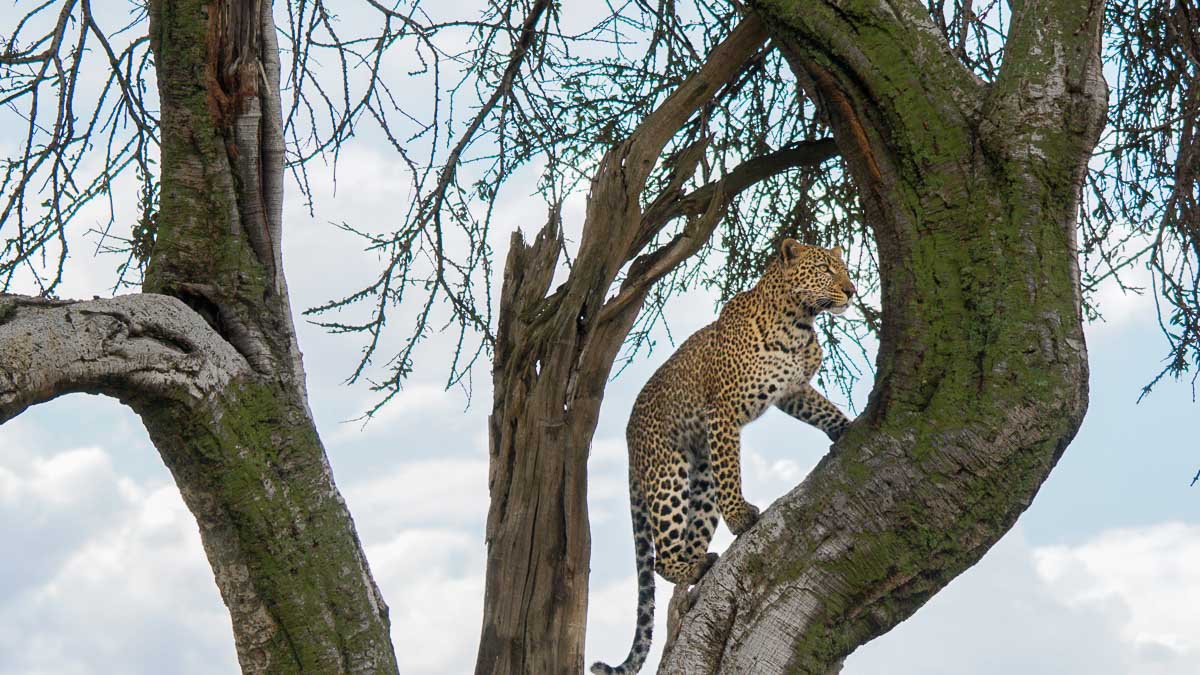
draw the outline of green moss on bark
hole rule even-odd
[[[161,189],[156,238],[143,289],[179,297],[198,311],[249,361],[254,373],[231,384],[213,400],[165,404],[159,399],[129,401],[142,417],[201,528],[202,539],[232,617],[243,669],[248,672],[293,673],[396,672],[385,605],[379,600],[348,511],[334,485],[324,450],[308,410],[287,300],[274,292],[274,281],[253,250],[239,209],[247,199],[235,176],[237,151],[229,121],[216,118],[209,43],[229,37],[208,35],[213,26],[244,31],[261,30],[259,24],[232,26],[227,20],[256,20],[253,12],[210,18],[211,12],[234,12],[234,5],[197,0],[151,0],[150,33],[161,102]]]
[[[231,386],[213,406],[191,411],[153,406],[139,410],[152,436],[184,492],[185,498],[201,523],[207,550],[218,574],[234,572],[225,565],[243,566],[251,590],[259,597],[275,626],[267,643],[253,646],[267,657],[271,673],[356,671],[345,663],[356,656],[374,655],[373,671],[394,672],[385,611],[368,611],[376,602],[361,576],[361,551],[348,511],[329,480],[321,440],[292,394],[268,383],[249,381]]]
[[[206,81],[209,3],[202,0],[161,0],[151,3],[151,34],[162,105],[161,188],[156,240],[145,277],[145,291],[187,296],[181,285],[201,284],[219,297],[214,300],[252,315],[254,305],[261,305],[268,286],[267,274],[241,229],[237,198],[237,185],[230,155],[233,142],[228,129],[221,128],[212,116],[210,86],[217,86]]]

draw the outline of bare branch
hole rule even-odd
[[[417,226],[422,228],[426,222],[436,222],[435,217],[440,211],[454,174],[458,169],[463,152],[472,141],[484,122],[502,99],[511,95],[513,83],[537,34],[537,25],[550,4],[550,0],[537,0],[524,20],[512,54],[499,84],[488,99],[483,103],[475,116],[463,131],[454,147],[449,154],[433,191],[422,206]]]
[[[674,199],[660,200],[646,210],[643,218],[642,233],[648,239],[667,222],[675,217],[698,215],[704,212],[716,191],[722,191],[729,200],[759,182],[798,167],[817,167],[837,154],[837,145],[831,137],[814,141],[804,141],[743,162],[718,181],[708,183],[685,195],[671,195]]]
[[[93,199],[109,197],[108,221],[99,227],[98,250],[115,250],[127,254],[118,287],[145,261],[136,255],[146,251],[120,235],[112,239],[126,243],[118,247],[109,243],[109,231],[115,220],[115,206],[111,196],[114,182],[131,167],[135,167],[147,214],[154,209],[154,177],[151,168],[158,140],[155,120],[144,104],[149,57],[147,37],[128,34],[120,44],[115,39],[144,22],[145,9],[134,9],[132,19],[122,28],[105,32],[96,20],[89,0],[61,0],[41,3],[26,13],[13,33],[0,43],[0,121],[24,132],[15,155],[0,160],[0,220],[7,235],[0,244],[0,291],[11,287],[18,272],[30,279],[46,294],[60,283],[69,243],[65,229]],[[38,15],[54,6],[58,17],[43,35],[26,41],[23,30],[45,22]],[[79,86],[95,69],[106,74],[90,98],[80,98],[79,91],[92,92],[93,86]]]
[[[5,364],[0,376],[0,422],[13,418],[30,406],[73,392],[104,394],[125,400],[163,397],[198,402],[219,393],[231,380],[250,372],[248,363],[196,313],[175,298],[150,293],[87,301],[49,300],[16,295],[0,295],[0,363]]]
[[[431,187],[426,188],[425,178],[435,169],[434,154],[437,148],[439,100],[434,100],[434,120],[415,135],[413,139],[431,130],[435,135],[428,164],[421,171],[393,137],[381,112],[370,110],[409,165],[417,195],[401,227],[389,237],[372,236],[346,225],[344,229],[365,236],[371,248],[387,250],[390,260],[375,282],[358,292],[309,310],[310,315],[342,310],[362,301],[372,302],[372,314],[366,321],[353,324],[325,320],[317,323],[336,332],[367,332],[371,337],[351,378],[352,382],[362,376],[374,356],[392,305],[403,302],[407,288],[418,281],[427,291],[408,339],[390,362],[390,377],[372,387],[387,392],[381,404],[392,397],[410,370],[412,351],[431,330],[430,322],[437,300],[448,302],[459,333],[459,348],[455,353],[448,382],[457,382],[494,341],[491,331],[491,305],[477,297],[476,284],[481,284],[484,298],[491,296],[490,253],[487,238],[491,207],[498,192],[492,189],[487,200],[488,214],[481,226],[461,201],[465,198],[457,176],[468,148],[479,141],[488,120],[498,116],[503,127],[517,79],[530,54],[536,52],[547,29],[550,0],[535,0],[513,35],[512,46],[499,79],[436,170]],[[388,21],[398,20],[416,35],[433,60],[435,87],[439,85],[440,52],[430,37],[453,24],[416,21],[417,5],[406,15],[372,2]],[[447,248],[448,224],[456,225],[468,239],[466,256],[454,256]],[[475,351],[463,353],[462,344],[472,331],[482,337]],[[485,41],[490,43],[503,26],[490,26]],[[371,65],[372,88],[378,75],[378,63]],[[479,58],[472,67],[483,70],[487,63]],[[464,26],[479,25],[461,21],[452,25]],[[501,182],[507,171],[501,170],[496,182]]]
[[[651,286],[699,250],[710,238],[725,210],[726,196],[721,183],[717,183],[711,194],[706,212],[702,216],[690,219],[686,227],[668,244],[635,260],[617,296],[604,304],[596,321],[602,323],[608,321],[636,300],[643,299]]]

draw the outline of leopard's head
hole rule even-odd
[[[797,295],[802,302],[818,311],[828,310],[835,315],[841,315],[845,313],[856,290],[843,259],[843,250],[839,247],[830,249],[814,246],[804,245],[793,239],[784,239],[780,249],[779,269],[782,274],[786,288]]]

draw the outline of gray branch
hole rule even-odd
[[[14,295],[0,295],[0,424],[34,405],[67,393],[80,392],[109,395],[124,400],[161,396],[196,404],[221,392],[229,381],[251,371],[247,362],[233,347],[222,339],[201,317],[176,298],[154,294],[140,294],[88,301],[66,301]]]

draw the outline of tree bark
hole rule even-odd
[[[230,611],[239,660],[245,673],[396,673],[386,606],[371,576],[352,519],[336,486],[307,402],[303,366],[292,319],[281,259],[283,147],[279,94],[279,61],[271,3],[258,0],[151,0],[150,30],[161,108],[161,197],[154,248],[148,263],[143,294],[87,303],[0,296],[0,421],[61,394],[80,391],[115,396],[138,413],[194,516],[221,595]]]
[[[734,543],[698,586],[698,598],[659,669],[663,673],[822,673],[835,671],[848,653],[902,621],[988,550],[1025,509],[1075,433],[1086,409],[1088,372],[1082,327],[1075,233],[1079,194],[1086,164],[1102,126],[1107,92],[1100,71],[1099,46],[1103,4],[1026,0],[1014,14],[1000,77],[989,86],[977,80],[952,57],[921,4],[907,0],[840,2],[764,0],[752,4],[788,57],[805,89],[824,106],[857,184],[879,249],[884,317],[875,385],[866,409],[806,480],[764,512],[757,526]]]
[[[695,170],[695,157],[679,167],[664,198],[642,213],[642,190],[668,139],[762,46],[770,29],[809,93],[823,104],[859,186],[880,252],[884,315],[876,385],[866,411],[807,481],[766,512],[707,575],[662,667],[664,672],[829,672],[854,648],[902,620],[988,549],[1028,504],[1083,419],[1087,383],[1074,234],[1079,184],[1100,127],[1106,98],[1098,58],[1101,3],[1025,0],[1016,7],[1001,76],[986,87],[955,62],[919,3],[909,0],[763,0],[694,76],[605,157],[592,187],[580,248],[565,284],[547,296],[562,244],[555,215],[530,246],[515,234],[506,267],[496,349],[485,610],[477,673],[581,671],[589,549],[585,492],[587,452],[613,361],[653,282],[707,241],[730,193],[762,167],[751,166],[688,196],[674,194]],[[142,295],[85,303],[0,297],[0,421],[63,393],[83,391],[118,397],[140,415],[194,516],[231,620],[244,672],[397,672],[386,611],[312,422],[281,261],[283,148],[277,48],[270,3],[245,0],[152,0],[148,9],[161,106],[162,192],[157,235]],[[695,216],[667,245],[638,256],[668,219],[681,213]],[[617,296],[604,300],[621,269],[633,262]]]
[[[0,422],[10,420],[31,406],[63,394],[75,392],[108,395],[128,402],[138,399],[175,399],[193,405],[214,396],[250,371],[247,362],[191,309],[170,296],[146,294],[81,302],[8,295],[0,296]]]
[[[505,268],[493,374],[495,403],[489,420],[491,501],[487,525],[488,551],[483,624],[476,674],[582,672],[590,550],[586,495],[586,461],[606,383],[615,357],[640,309],[651,283],[706,241],[724,204],[725,187],[714,186],[706,200],[704,213],[668,245],[635,261],[621,293],[606,305],[605,296],[623,266],[636,256],[668,219],[641,212],[640,199],[647,180],[667,142],[688,119],[763,46],[766,35],[761,23],[753,19],[743,22],[713,53],[702,69],[692,76],[626,139],[605,155],[592,185],[579,251],[566,282],[547,298],[561,245],[557,212],[529,246],[519,232],[513,235]],[[695,212],[693,205],[662,206],[670,213]],[[682,168],[679,185],[694,172],[695,164]]]
[[[202,539],[223,598],[231,611],[240,662],[245,672],[396,672],[386,607],[371,576],[349,513],[337,489],[308,406],[301,356],[296,340],[281,260],[283,143],[280,113],[278,51],[270,2],[243,0],[160,0],[151,4],[151,47],[154,51],[161,104],[162,154],[162,196],[155,247],[146,275],[145,290],[174,295],[195,308],[247,360],[251,373],[200,406],[134,404],[200,525]]]

